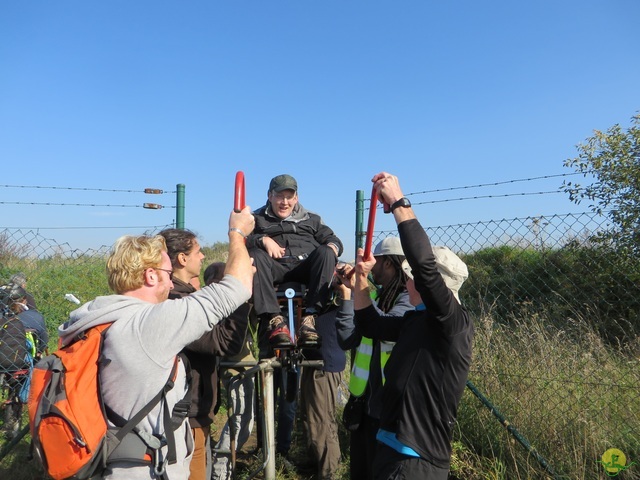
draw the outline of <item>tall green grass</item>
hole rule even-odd
[[[599,459],[608,448],[618,448],[625,453],[628,462],[640,462],[640,339],[631,335],[618,345],[603,336],[602,311],[590,315],[567,308],[546,308],[537,301],[535,309],[519,298],[518,309],[495,312],[479,294],[472,303],[476,327],[473,364],[470,379],[555,471],[557,478],[580,479],[607,478]],[[467,389],[460,405],[453,446],[452,479],[542,479],[552,477],[529,452],[497,421],[495,416]],[[57,341],[56,329],[76,306],[63,299],[65,293],[73,293],[83,302],[108,293],[104,257],[21,259],[5,255],[0,262],[0,280],[6,281],[13,272],[24,271],[29,279],[28,285],[46,319],[51,336],[50,348],[55,350]],[[29,435],[0,464],[0,478],[24,480],[43,477],[34,462],[27,461]],[[224,260],[224,246],[215,245],[208,250],[205,263]],[[619,474],[620,479],[640,480],[640,463]],[[348,465],[348,449],[344,448],[345,464]],[[349,478],[346,466],[340,478]],[[610,328],[625,330],[625,324]],[[0,449],[7,443],[0,437]],[[466,292],[484,290],[479,287]],[[558,299],[549,297],[550,304]]]
[[[553,469],[557,478],[593,479],[602,478],[604,470],[599,460],[608,448],[619,448],[631,461],[640,457],[640,359],[637,354],[639,341],[618,349],[603,342],[593,326],[583,319],[568,320],[561,330],[541,314],[533,314],[525,318],[514,318],[507,324],[495,322],[489,313],[477,318],[473,368],[469,378]],[[504,476],[481,476],[465,478],[509,478],[524,479],[553,477],[495,418],[468,390],[460,407],[456,439],[469,450],[480,456],[499,460]],[[624,472],[624,479],[640,479],[639,464]]]

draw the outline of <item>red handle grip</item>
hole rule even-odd
[[[370,256],[371,252],[374,224],[375,226],[375,220],[377,201],[377,192],[373,186],[371,197],[368,220],[365,243],[363,259],[366,259]],[[349,278],[353,276],[355,272],[355,268],[349,272],[348,277]]]
[[[375,219],[377,202],[377,193],[375,187],[373,187],[371,197],[368,220],[366,236],[364,252],[364,258],[365,260],[370,256],[372,244],[373,235],[373,231],[375,223]]]
[[[243,171],[238,171],[235,178],[234,197],[234,212],[239,213],[245,206],[245,180]]]

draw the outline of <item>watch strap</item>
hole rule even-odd
[[[392,204],[389,211],[393,212],[396,208],[401,207],[409,207],[411,206],[411,202],[406,197],[402,197],[402,198]]]

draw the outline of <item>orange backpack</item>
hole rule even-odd
[[[109,323],[90,328],[84,332],[72,343],[43,358],[34,368],[28,402],[30,428],[35,455],[39,459],[47,473],[55,480],[68,479],[82,480],[90,478],[105,468],[112,454],[121,443],[130,450],[131,438],[139,447],[126,452],[125,458],[148,464],[159,462],[160,440],[155,446],[143,441],[136,433],[136,426],[166,394],[173,386],[178,363],[177,356],[170,376],[164,387],[141,411],[119,428],[108,428],[107,417],[100,390],[99,374],[102,358],[101,354],[104,332],[110,327]],[[166,441],[170,448],[167,457],[169,463],[175,462],[175,446],[173,435],[168,435]],[[156,468],[159,478],[164,472],[164,463]],[[165,422],[172,414],[165,412]],[[171,434],[174,429],[166,428]]]

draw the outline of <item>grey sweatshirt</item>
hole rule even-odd
[[[70,313],[70,321],[59,327],[59,334],[63,345],[69,342],[74,336],[90,327],[110,322],[115,322],[106,333],[103,352],[109,363],[102,369],[101,379],[104,402],[117,414],[126,419],[131,417],[146,405],[160,390],[167,380],[173,366],[175,356],[187,345],[199,338],[217,323],[230,315],[241,305],[250,298],[250,292],[234,277],[226,275],[220,283],[207,286],[185,298],[153,304],[129,296],[115,295],[98,297]],[[188,479],[193,442],[188,423],[184,422],[175,432],[177,447],[177,464],[167,466],[167,472],[170,480]],[[117,463],[107,470],[104,478],[115,479],[154,479],[150,467]],[[166,395],[169,410],[185,395],[187,389],[185,367],[180,363],[174,388]],[[163,434],[162,408],[158,404],[139,425],[140,429],[155,434]]]

